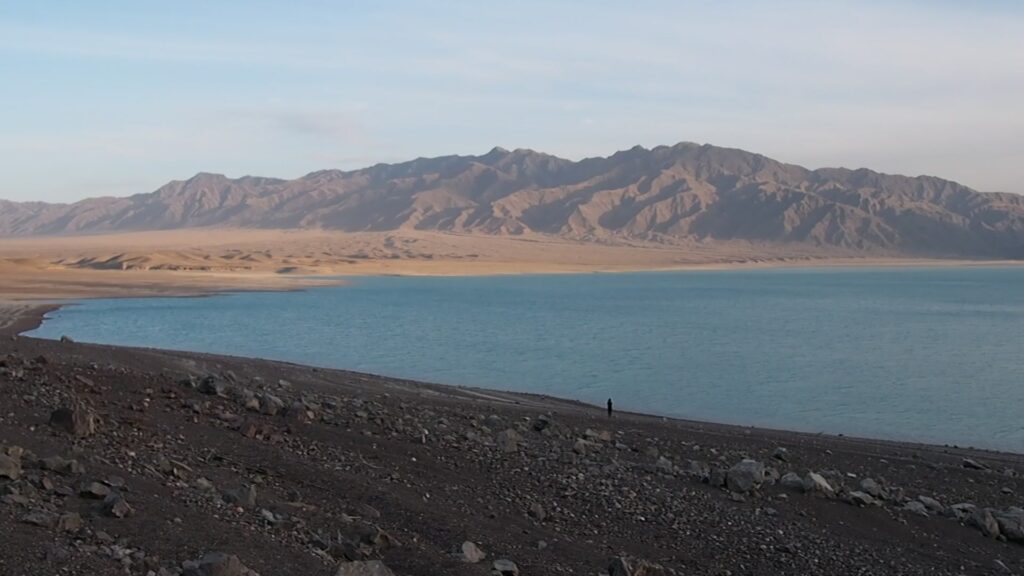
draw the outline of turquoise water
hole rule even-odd
[[[702,420],[1024,451],[1024,268],[895,269],[727,271],[548,276],[444,278],[353,278],[351,285],[291,293],[242,293],[205,298],[93,300],[56,311],[34,335],[52,338],[67,334],[78,340],[254,356],[446,383],[553,394],[598,403],[611,396],[620,408]]]

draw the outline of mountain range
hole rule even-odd
[[[887,175],[865,169],[830,168],[811,170],[745,151],[690,143],[646,149],[638,146],[609,156],[573,161],[530,150],[495,148],[485,155],[426,158],[351,171],[323,170],[292,180],[247,176],[235,179],[203,172],[185,181],[172,181],[155,191],[123,198],[100,197],[69,204],[0,201],[0,236],[63,235],[197,228],[324,229],[351,232],[411,229],[466,234],[509,235],[546,234],[575,240],[608,243],[637,241],[670,244],[732,240],[779,244],[792,243],[874,253],[981,258],[1024,258],[1024,196],[1007,193],[983,193],[938,177]]]

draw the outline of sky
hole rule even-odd
[[[912,175],[931,174],[955,180],[982,191],[1024,192],[1024,3],[1015,0],[765,1],[469,1],[375,2],[287,1],[0,1],[0,199],[70,202],[84,197],[141,193],[201,171],[291,178],[326,168],[350,169],[425,156],[486,153],[491,147],[530,148],[573,159],[605,155],[640,144],[646,147],[688,141],[740,148],[811,168],[841,166]]]

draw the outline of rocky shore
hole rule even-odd
[[[38,340],[14,335],[33,321],[31,313],[0,332],[0,575],[46,574],[191,576],[521,574],[699,575],[830,574],[1024,574],[1024,455],[724,426],[625,413],[609,418],[598,408],[554,398],[441,386],[260,360]]]

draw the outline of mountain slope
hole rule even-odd
[[[876,252],[940,256],[1024,258],[1024,196],[977,192],[956,183],[936,178],[885,175],[867,170],[828,169],[810,170],[739,150],[684,143],[647,149],[637,147],[605,157],[575,162],[528,150],[509,151],[497,148],[482,156],[449,156],[349,171],[325,170],[293,180],[250,177],[235,179],[203,172],[186,181],[174,181],[151,193],[122,198],[96,198],[65,205],[0,202],[0,236],[66,234],[201,227],[315,228],[356,231],[411,229],[506,235],[540,233],[593,242],[640,241],[668,243],[725,240],[802,244]]]

